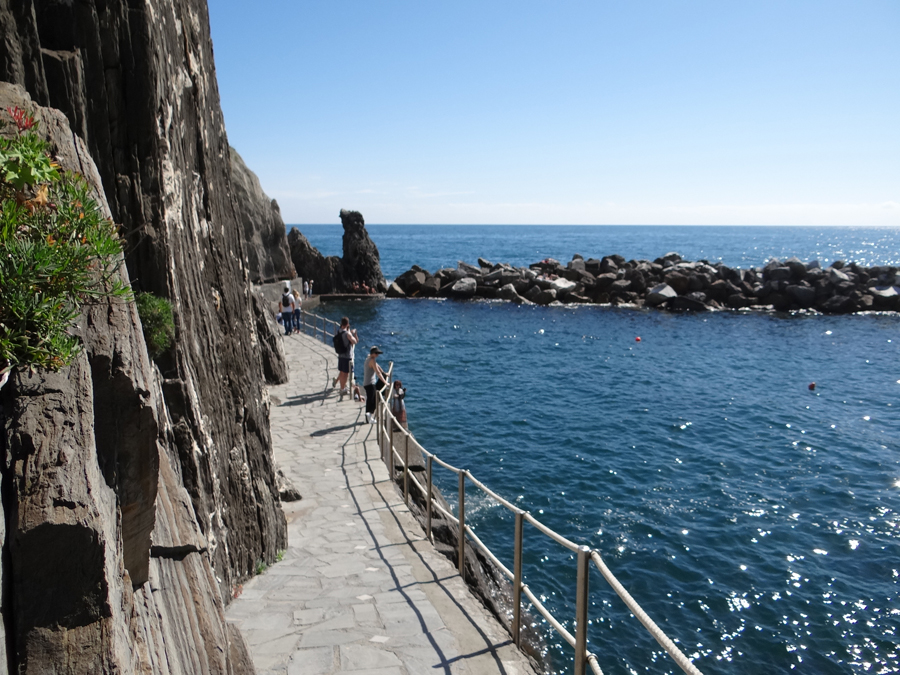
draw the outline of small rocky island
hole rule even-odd
[[[388,288],[388,297],[428,298],[432,297],[500,299],[522,304],[572,303],[650,307],[674,311],[700,311],[753,308],[780,311],[809,310],[837,314],[871,311],[900,311],[900,268],[891,266],[864,267],[852,262],[836,261],[824,269],[817,260],[805,263],[796,258],[781,261],[773,258],[763,267],[743,269],[703,260],[690,262],[673,252],[653,260],[627,260],[618,255],[585,259],[577,253],[567,265],[553,259],[545,259],[525,267],[516,267],[503,263],[494,264],[479,257],[477,266],[459,261],[457,268],[443,268],[432,274],[417,265],[398,277]]]

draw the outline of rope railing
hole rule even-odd
[[[700,671],[649,617],[608,568],[602,558],[600,552],[578,544],[561,535],[489,488],[465,470],[454,466],[422,447],[410,432],[398,423],[388,405],[394,390],[388,386],[388,393],[377,392],[377,438],[382,456],[393,480],[395,463],[402,469],[404,501],[409,504],[410,482],[426,499],[426,537],[433,542],[432,527],[433,509],[458,527],[458,572],[465,579],[465,547],[468,538],[506,576],[513,581],[513,620],[511,631],[514,642],[519,646],[521,638],[521,608],[523,594],[537,611],[575,651],[575,674],[584,675],[588,666],[594,675],[604,675],[596,655],[587,650],[589,579],[590,568],[595,566],[631,612],[684,672],[690,675],[703,675]],[[575,629],[574,635],[549,611],[523,580],[522,567],[523,526],[525,521],[553,541],[577,555],[577,579]],[[508,569],[465,522],[465,489],[467,480],[495,501],[515,514],[515,545],[513,570]],[[450,513],[433,497],[433,463],[458,475],[458,500],[456,517]],[[426,460],[426,484],[422,485],[409,469],[409,450],[411,442]],[[404,457],[397,452],[394,440],[395,433],[403,438]],[[393,362],[388,372],[392,374]]]
[[[646,613],[618,580],[602,559],[600,552],[567,539],[489,488],[465,470],[454,466],[425,449],[408,430],[398,423],[390,408],[393,388],[389,386],[386,393],[382,390],[376,391],[376,436],[381,456],[393,480],[395,475],[394,462],[398,462],[403,471],[403,491],[405,503],[409,505],[410,483],[426,498],[426,537],[433,543],[432,521],[435,510],[458,528],[458,572],[465,579],[465,550],[467,537],[506,576],[513,581],[513,620],[511,628],[512,639],[519,646],[521,641],[521,612],[523,594],[537,611],[575,651],[575,674],[584,675],[588,666],[594,675],[604,675],[596,655],[587,650],[589,579],[590,566],[595,567],[631,612],[684,672],[690,675],[703,675],[700,671]],[[577,555],[577,576],[575,636],[549,611],[524,581],[522,571],[523,533],[525,522],[558,544]],[[484,493],[515,515],[514,570],[509,570],[465,522],[465,485],[467,479]],[[434,498],[433,478],[433,463],[458,476],[458,500],[456,517]],[[301,310],[303,332],[326,344],[340,328],[338,323],[324,317]],[[426,460],[426,484],[422,485],[410,471],[409,456],[410,442]],[[395,449],[394,436],[397,432],[404,440],[402,457]],[[394,363],[390,362],[385,378],[390,382]]]

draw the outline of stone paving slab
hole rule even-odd
[[[276,461],[304,497],[301,501],[284,505],[288,521],[289,546],[283,560],[244,585],[241,596],[228,607],[227,619],[239,626],[249,646],[258,675],[420,675],[426,673],[536,675],[532,664],[511,642],[508,634],[467,589],[450,562],[431,547],[418,523],[407,510],[380,459],[372,425],[365,424],[363,405],[338,395],[330,384],[337,373],[337,359],[331,347],[302,334],[283,338],[292,378],[288,384],[270,388],[272,437]]]

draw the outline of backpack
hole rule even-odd
[[[289,293],[284,293],[281,300],[282,306],[285,309],[290,307],[293,300],[293,296]]]
[[[343,335],[346,332],[342,329],[335,333],[333,337],[333,345],[336,352],[339,356],[343,356],[346,352],[346,347]]]

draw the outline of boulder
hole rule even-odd
[[[523,297],[532,302],[536,302],[543,290],[536,283],[527,289]]]
[[[881,310],[896,310],[900,309],[900,287],[890,286],[884,287],[876,287],[868,289],[868,294],[873,297],[873,308]]]
[[[593,258],[589,258],[585,263],[585,269],[593,275],[596,276],[601,274],[601,261]]]
[[[784,266],[778,266],[776,267],[767,267],[764,271],[764,279],[767,281],[789,281],[794,277],[790,267]]]
[[[387,293],[387,297],[392,298],[401,298],[406,297],[406,294],[396,280],[390,284]]]
[[[551,288],[539,292],[534,301],[537,305],[548,305],[557,299],[557,294],[555,290]]]
[[[808,308],[813,306],[816,302],[816,290],[810,286],[799,284],[793,284],[787,286],[785,291],[787,296],[795,303],[802,308]]]
[[[284,502],[291,502],[301,500],[302,496],[293,483],[284,473],[282,469],[279,468],[276,473],[276,484],[280,498]]]
[[[729,295],[726,301],[727,306],[733,309],[739,309],[751,306],[751,300],[741,293],[734,293],[736,294]]]
[[[822,312],[835,314],[840,313],[845,313],[853,310],[854,304],[850,297],[839,295],[834,295],[819,306]]]
[[[807,271],[807,266],[796,257],[792,257],[785,261],[784,265],[790,269],[793,278],[798,280],[803,278]]]
[[[600,262],[599,270],[599,274],[615,274],[618,270],[619,266],[615,259],[607,256],[603,258]]]
[[[850,280],[849,276],[839,268],[833,266],[828,272],[828,277],[831,282],[836,285]]]
[[[697,291],[689,293],[684,297],[706,304],[708,300],[708,298],[706,294],[700,291]]]
[[[645,300],[647,305],[654,306],[660,305],[677,296],[677,293],[667,284],[663,283],[656,286],[648,291]]]
[[[621,294],[630,291],[631,287],[631,282],[624,278],[616,280],[612,283],[608,290],[612,294]]]
[[[682,256],[676,252],[670,252],[656,259],[654,262],[663,266],[666,267],[666,263],[669,263],[669,266],[682,261]]]
[[[517,293],[514,286],[511,284],[507,284],[499,288],[498,297],[519,304],[528,302]]]
[[[450,288],[450,296],[460,299],[466,299],[471,298],[475,295],[477,287],[477,283],[475,279],[469,277],[465,277],[454,282]]]
[[[551,282],[550,289],[554,290],[557,295],[563,295],[574,290],[577,285],[576,283],[564,278],[560,278]]]
[[[419,297],[423,297],[428,298],[437,296],[441,286],[440,282],[435,276],[428,276],[419,290]]]
[[[666,306],[670,311],[684,312],[688,311],[693,312],[701,312],[708,311],[709,308],[703,303],[686,296],[677,296],[667,301]]]
[[[473,277],[482,275],[482,271],[481,267],[477,267],[467,263],[463,261],[458,261],[457,269],[464,275]]]
[[[601,291],[608,290],[617,279],[616,273],[603,273],[595,278],[595,288]]]
[[[673,270],[666,273],[664,277],[665,282],[674,290],[679,294],[687,293],[690,289],[690,279],[682,272]]]
[[[495,265],[483,258],[479,257],[477,260],[479,266],[482,269],[492,270],[495,266]]]

